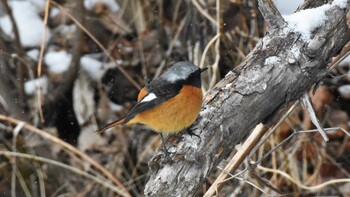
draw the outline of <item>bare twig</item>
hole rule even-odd
[[[21,173],[20,173],[18,169],[16,171],[16,175],[21,186],[25,195],[27,196],[25,197],[32,197],[32,196],[24,178]]]
[[[304,95],[300,98],[300,102],[305,109],[308,113],[310,117],[310,118],[313,123],[317,128],[319,132],[323,138],[325,142],[329,141],[329,140],[324,130],[316,116],[315,112],[313,108],[312,104],[310,100],[310,97],[308,93],[304,93]]]
[[[270,194],[269,194],[266,192],[264,190],[254,183],[245,179],[236,177],[236,179],[248,184],[257,189],[264,194],[268,196],[273,196]],[[272,195],[274,196],[281,196],[283,195]]]
[[[220,52],[220,45],[221,39],[220,35],[222,35],[222,21],[221,4],[221,0],[217,0],[216,3],[216,27],[217,35],[219,35],[219,37],[216,41],[215,46],[215,61],[212,65],[211,67],[212,69],[212,74],[209,85],[209,89],[213,88],[214,86],[217,82],[220,74],[219,71]]]
[[[17,167],[17,163],[16,158],[12,158],[11,160],[12,162],[12,166],[11,183],[11,194],[12,196],[16,196],[16,181]],[[24,122],[20,122],[13,130],[12,147],[12,151],[16,152],[17,150],[17,137],[20,131],[23,127],[24,126]]]
[[[211,22],[211,23],[216,24],[216,23],[215,19],[211,16],[204,10],[203,9],[200,4],[199,4],[197,0],[192,0],[193,5],[194,5],[201,14]]]
[[[41,197],[46,197],[45,188],[44,176],[42,170],[37,168],[36,170],[38,177],[39,186],[40,194]]]
[[[172,24],[175,24],[179,13],[180,5],[183,3],[180,1],[176,1],[176,4],[174,10],[174,14],[173,12],[174,16],[173,14]]]
[[[165,56],[160,65],[157,69],[153,79],[154,79],[160,75],[166,64],[167,60],[168,57],[170,56],[173,49],[175,43],[178,39],[179,36],[182,31],[185,24],[186,24],[186,20],[188,15],[186,13],[186,16],[181,20],[180,25],[179,25],[174,37],[171,41],[167,50],[165,54]]]
[[[350,137],[350,133],[346,130],[344,128],[338,127],[334,127],[330,128],[324,128],[324,131],[329,131],[340,130],[344,132],[348,137]],[[301,133],[307,133],[318,132],[318,129],[313,129],[311,130],[306,130],[298,131]]]
[[[50,134],[49,133],[39,129],[27,123],[24,123],[23,128],[24,128],[32,132],[41,136],[46,139],[47,139],[56,144],[64,148],[64,150],[67,150],[72,153],[78,156],[89,163],[101,172],[107,177],[114,183],[120,187],[125,193],[126,196],[131,196],[127,191],[124,185],[105,168],[89,156],[83,152],[79,150],[73,146]],[[6,116],[0,114],[0,120],[13,124],[19,125],[22,121]]]
[[[213,196],[214,194],[222,188],[224,184],[222,184],[224,181],[229,175],[228,173],[230,173],[235,172],[240,165],[246,157],[256,145],[267,130],[267,129],[264,125],[260,123],[260,124],[256,126],[254,130],[248,138],[244,143],[239,151],[238,151],[227,165],[223,171],[218,177],[205,194],[204,196],[207,197]]]
[[[283,115],[278,122],[274,126],[272,129],[269,129],[268,133],[261,139],[259,143],[253,150],[249,157],[251,157],[253,153],[255,153],[267,140],[279,127],[283,122],[296,108],[299,104],[299,101],[296,101]],[[262,159],[257,162],[258,164],[264,159]]]
[[[204,66],[204,62],[206,57],[206,55],[211,46],[212,45],[219,39],[220,35],[221,34],[218,34],[212,38],[206,46],[201,57],[201,58],[199,66],[201,68],[205,67]]]
[[[328,70],[330,71],[332,70],[342,62],[346,57],[350,55],[350,42],[348,42],[344,47],[339,55],[335,58],[333,60],[328,66]]]
[[[92,34],[73,16],[68,12],[65,8],[53,1],[50,2],[57,7],[71,19],[84,33],[86,33],[89,38],[92,39],[93,42],[98,45],[103,52],[107,55],[109,59],[116,63],[116,66],[119,71],[127,78],[127,80],[131,82],[136,88],[141,89],[141,86],[126,72],[124,68],[119,65],[116,60],[112,57],[110,53]]]
[[[46,27],[48,22],[49,8],[50,4],[50,0],[47,0],[45,4],[44,25],[44,29],[42,37],[41,46],[38,62],[37,69],[37,73],[38,77],[40,77],[42,73],[42,67],[43,57],[45,49],[46,43]],[[41,122],[45,122],[44,117],[42,109],[42,101],[41,88],[41,84],[39,83],[36,84],[37,98],[37,106],[39,113],[39,117],[40,115]]]
[[[314,186],[308,186],[304,185],[290,176],[290,175],[282,171],[268,168],[257,165],[257,168],[265,172],[277,173],[278,174],[289,180],[295,184],[300,188],[311,191],[316,191],[321,189],[327,186],[340,183],[349,183],[350,181],[350,179],[336,179],[324,182],[324,183]]]
[[[21,153],[5,151],[0,151],[0,155],[4,155],[12,158],[16,158],[18,157],[27,159],[35,161],[42,162],[57,166],[68,170],[72,172],[85,177],[94,181],[99,184],[100,184],[105,187],[110,189],[116,193],[122,196],[127,196],[127,194],[119,188],[100,178],[92,175],[88,173],[79,169],[57,161],[33,155]]]
[[[148,78],[146,66],[145,64],[146,64],[145,58],[144,49],[143,43],[141,38],[143,34],[146,29],[146,25],[144,13],[142,11],[142,6],[140,1],[136,0],[131,0],[131,8],[133,9],[133,13],[135,13],[135,21],[137,33],[139,36],[138,40],[137,38],[138,47],[142,68],[142,72],[144,79],[145,82],[147,83]]]

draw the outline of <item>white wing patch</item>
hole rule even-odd
[[[153,93],[149,93],[148,95],[143,98],[140,102],[147,102],[155,99],[158,97]]]

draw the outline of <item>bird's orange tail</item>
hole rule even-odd
[[[96,131],[96,133],[100,133],[98,134],[102,133],[108,129],[114,127],[123,123],[125,119],[126,118],[121,118],[123,119],[120,119],[116,121],[110,123]]]

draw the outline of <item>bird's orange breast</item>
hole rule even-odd
[[[201,89],[193,86],[188,85],[184,85],[179,94],[156,107],[141,113],[137,115],[131,120],[126,124],[140,123],[144,124],[148,126],[152,129],[158,132],[167,133],[171,133],[178,132],[190,126],[194,122],[198,115],[200,111],[202,103],[202,94]]]

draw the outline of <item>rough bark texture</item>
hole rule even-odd
[[[349,0],[346,9],[341,9],[335,5],[327,14],[328,18],[324,24],[314,32],[309,41],[304,41],[299,33],[288,30],[285,25],[277,30],[275,26],[279,21],[269,26],[275,29],[265,36],[248,56],[245,61],[216,85],[205,97],[203,106],[200,116],[192,128],[194,133],[198,134],[200,138],[184,134],[176,141],[165,143],[169,151],[175,154],[169,159],[165,159],[162,154],[156,155],[150,163],[150,178],[145,189],[145,196],[189,196],[194,195],[201,184],[210,173],[231,151],[235,146],[243,140],[258,123],[265,121],[273,122],[270,118],[280,109],[299,98],[305,91],[309,91],[313,84],[321,80],[326,73],[326,65],[349,40],[350,35],[346,20],[346,15],[349,10]]]

